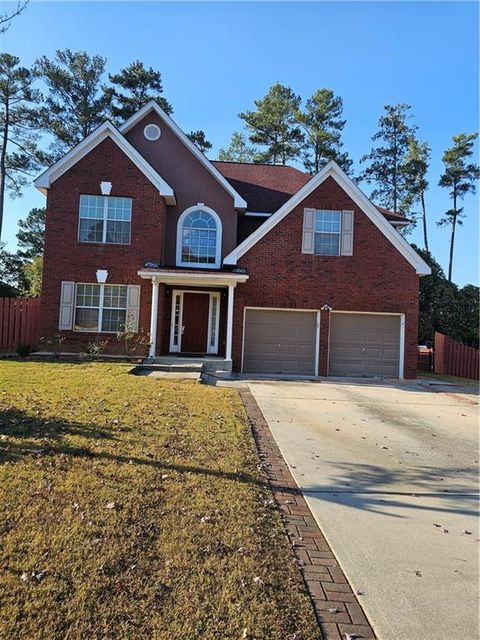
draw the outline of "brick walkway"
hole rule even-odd
[[[239,390],[254,435],[261,460],[277,504],[281,511],[287,533],[297,562],[301,570],[312,601],[323,636],[325,640],[344,640],[349,636],[353,639],[372,639],[376,637],[356,597],[325,538],[322,533],[286,464],[263,415],[251,392],[245,389]]]

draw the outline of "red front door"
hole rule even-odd
[[[185,292],[183,299],[183,316],[182,320],[183,330],[181,344],[181,351],[184,353],[207,353],[209,307],[210,295],[201,293],[191,293]]]

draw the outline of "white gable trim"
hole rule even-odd
[[[170,186],[109,121],[106,121],[75,147],[34,180],[34,186],[45,195],[52,183],[56,180],[108,137],[112,139],[127,156],[159,191],[169,205],[176,204],[174,191]],[[104,176],[109,178],[112,176]]]
[[[160,118],[164,122],[170,127],[173,132],[190,151],[234,199],[234,207],[238,209],[246,209],[247,205],[246,201],[241,197],[221,173],[189,139],[173,120],[164,112],[154,100],[151,100],[143,107],[129,118],[119,129],[122,134],[126,133],[131,129],[151,111],[154,111]]]
[[[243,255],[272,229],[291,211],[298,205],[324,181],[329,177],[334,178],[339,185],[376,226],[415,269],[418,275],[429,275],[431,272],[430,268],[408,243],[392,226],[355,184],[334,161],[330,161],[323,169],[314,176],[281,207],[254,232],[249,236],[229,254],[224,258],[224,263],[234,265],[238,260]]]

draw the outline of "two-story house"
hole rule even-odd
[[[150,102],[117,129],[108,120],[34,181],[36,187],[47,195],[46,233],[40,331],[44,336],[63,331],[65,352],[83,351],[88,343],[110,338],[106,353],[121,353],[116,333],[127,327],[150,333],[149,355],[153,358],[162,354],[221,355],[236,372],[411,378],[416,376],[419,277],[431,271],[396,228],[407,223],[404,218],[374,205],[333,161],[313,177],[289,166],[210,162],[155,102]]]

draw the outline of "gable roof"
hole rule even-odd
[[[86,155],[107,138],[112,139],[127,156],[157,189],[170,206],[176,203],[174,191],[170,186],[124,137],[110,121],[106,121],[87,137],[34,180],[34,186],[44,194],[50,188],[51,184]]]
[[[274,213],[293,195],[311,179],[311,175],[288,165],[279,165],[218,161],[211,161],[242,196],[246,199],[249,211],[260,213]],[[402,226],[410,224],[410,220],[399,214],[378,205],[374,205],[384,216],[388,220],[395,226]]]
[[[293,167],[285,165],[260,164],[213,161],[213,163],[247,202],[248,211],[267,213],[274,213],[295,193],[309,180],[311,176]]]
[[[161,108],[154,100],[150,100],[147,104],[129,118],[119,129],[122,134],[126,133],[153,110],[158,116],[173,132],[177,137],[191,152],[197,159],[233,198],[234,202],[234,207],[238,209],[246,209],[247,203],[236,190],[217,169],[185,134],[178,126]]]
[[[373,203],[369,200],[357,186],[334,161],[330,161],[325,167],[307,182],[282,206],[255,231],[249,236],[229,254],[224,259],[224,264],[236,264],[239,258],[243,255],[272,229],[291,211],[297,206],[324,181],[329,177],[333,178],[375,225],[415,269],[418,275],[427,275],[431,273],[430,268],[408,243],[392,226]]]

